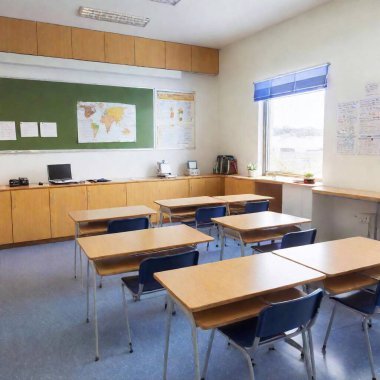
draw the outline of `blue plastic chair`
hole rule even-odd
[[[281,242],[277,242],[269,244],[258,246],[260,247],[254,247],[254,250],[262,253],[265,252],[271,252],[275,250],[288,248],[306,245],[310,244],[314,244],[316,236],[317,230],[315,229],[310,229],[308,230],[304,230],[295,232],[291,232],[284,235]]]
[[[212,228],[217,227],[211,219],[214,218],[226,216],[227,210],[226,206],[218,206],[214,207],[202,207],[197,209],[195,213],[195,220],[191,222],[182,222],[187,225],[194,226],[196,229],[201,228],[209,228],[208,234],[211,235]],[[207,251],[209,247],[209,241],[207,244]],[[219,239],[219,229],[218,231],[218,241]]]
[[[140,217],[138,218],[130,218],[117,220],[113,220],[108,223],[107,233],[116,233],[147,229],[149,228],[149,219],[145,217]]]
[[[130,328],[126,295],[125,289],[127,288],[130,292],[134,301],[139,301],[144,294],[160,291],[164,289],[161,284],[154,279],[154,273],[198,265],[199,253],[198,251],[190,251],[185,253],[156,257],[148,258],[142,261],[139,267],[139,275],[131,277],[124,277],[121,279],[122,283],[123,303],[125,311],[128,336],[130,352],[133,352]]]
[[[252,318],[216,329],[223,334],[233,346],[242,352],[248,363],[250,374],[250,379],[254,380],[253,359],[248,352],[251,352],[253,356],[259,347],[265,345],[272,345],[275,341],[283,340],[293,346],[295,345],[292,338],[301,334],[303,342],[303,351],[309,378],[315,377],[315,368],[312,335],[311,328],[315,321],[323,296],[323,290],[317,289],[313,293],[297,299],[283,302],[274,303],[263,309],[260,313],[258,317]],[[211,351],[215,330],[213,330],[210,337],[202,379],[205,379],[209,358]]]
[[[261,201],[257,202],[248,202],[245,204],[244,213],[254,213],[268,211],[269,209],[269,201]]]
[[[376,375],[375,371],[372,351],[370,342],[368,329],[371,325],[371,317],[377,312],[377,307],[380,306],[380,284],[379,282],[375,291],[364,289],[346,293],[340,295],[330,296],[330,299],[335,302],[326,333],[322,349],[323,354],[326,354],[326,348],[336,310],[336,306],[340,304],[353,311],[358,313],[362,318],[362,324],[365,335],[369,359],[372,375],[372,379],[376,380]]]

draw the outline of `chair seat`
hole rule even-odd
[[[365,290],[358,290],[360,291],[355,291],[348,293],[343,294],[330,297],[332,299],[346,306],[365,314],[373,314],[375,310],[376,306],[376,302],[375,298],[376,296],[374,292]]]
[[[257,251],[263,253],[267,252],[271,252],[275,250],[281,249],[281,242],[274,242],[276,243],[271,243],[253,247],[255,251]]]
[[[139,277],[137,276],[131,276],[129,277],[124,277],[121,279],[125,286],[134,294],[138,294],[139,290]],[[144,293],[147,292],[155,291],[163,289],[163,288],[157,281],[156,283],[152,283],[144,285]]]

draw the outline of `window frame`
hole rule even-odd
[[[270,112],[270,99],[267,99],[262,102],[263,104],[262,115],[263,137],[263,153],[262,160],[263,176],[278,176],[298,178],[304,178],[303,174],[293,173],[289,172],[273,171],[268,171],[269,163],[270,141],[269,135],[270,136],[269,130],[270,130],[269,116]],[[322,89],[320,89],[313,91],[307,91],[303,94],[319,91],[326,91],[326,87]],[[322,180],[322,178],[316,177],[315,180]],[[295,94],[293,95],[287,95],[290,96],[296,96],[301,94]]]

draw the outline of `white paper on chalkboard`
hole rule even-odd
[[[41,137],[56,138],[57,136],[57,123],[53,122],[41,122],[40,125],[40,131]]]
[[[20,129],[21,137],[39,137],[38,124],[37,122],[20,122]]]
[[[16,131],[16,123],[13,121],[0,121],[0,141],[6,141],[17,140]]]

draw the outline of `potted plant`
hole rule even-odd
[[[247,167],[248,173],[248,177],[253,177],[255,176],[255,172],[257,168],[256,164],[251,162],[249,163],[248,163]]]
[[[304,174],[304,183],[307,184],[314,184],[315,182],[315,178],[313,173],[309,172],[308,172]]]

